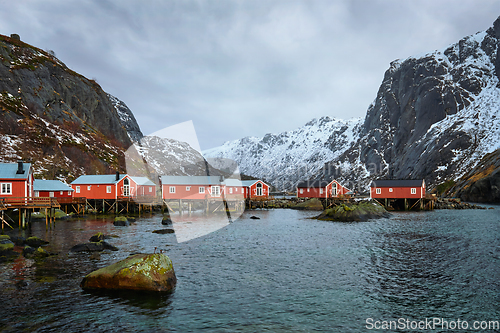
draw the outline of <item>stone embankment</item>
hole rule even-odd
[[[487,208],[482,206],[476,205],[471,203],[463,202],[459,199],[448,199],[438,198],[435,203],[434,208],[437,209],[485,209]]]

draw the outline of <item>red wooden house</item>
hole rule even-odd
[[[297,198],[338,198],[339,196],[343,196],[349,193],[350,191],[349,189],[343,186],[335,180],[311,180],[298,183],[297,188]]]
[[[370,186],[370,197],[374,199],[419,199],[424,198],[426,193],[425,182],[424,180],[373,180]]]
[[[216,176],[161,176],[161,185],[162,199],[170,199],[203,200],[211,198],[223,198],[224,185],[223,178]]]
[[[66,198],[72,198],[74,190],[68,185],[58,180],[43,180],[35,179],[33,184],[34,192],[34,197],[45,197]]]
[[[115,175],[82,175],[70,184],[74,191],[74,197],[83,197],[89,199],[117,199],[121,197],[128,197],[133,198],[137,192],[137,185],[133,178],[126,174],[117,174]]]
[[[132,176],[131,179],[136,183],[137,187],[135,194],[135,197],[140,198],[147,198],[152,199],[156,197],[156,188],[157,190],[156,184],[152,182],[149,178],[145,177],[140,177]]]
[[[33,183],[34,179],[31,164],[20,161],[17,163],[0,163],[0,197],[33,197]]]
[[[244,198],[255,199],[261,199],[268,198],[269,196],[269,185],[265,183],[261,180],[245,180],[241,182],[245,190]]]

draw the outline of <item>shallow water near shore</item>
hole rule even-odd
[[[114,227],[111,219],[88,218],[56,222],[55,228],[46,230],[43,222],[34,222],[25,236],[37,236],[50,242],[46,249],[59,255],[36,261],[20,257],[12,262],[0,264],[0,289],[1,305],[0,332],[234,332],[366,332],[367,319],[381,320],[440,318],[472,322],[476,320],[500,320],[500,210],[448,211],[393,213],[391,218],[358,223],[327,222],[308,219],[319,213],[284,209],[247,211],[237,220],[225,227],[205,236],[178,244],[174,234],[159,235],[151,232],[161,228],[161,215],[140,217],[130,227]],[[152,251],[165,251],[172,260],[178,280],[176,290],[171,295],[153,295],[145,293],[91,293],[83,291],[79,285],[83,277],[92,271],[127,257],[131,253]],[[107,241],[121,250],[115,252],[107,251],[97,254],[68,252],[73,245],[85,242],[97,231],[118,236]],[[251,215],[259,216],[259,220],[250,219]],[[197,217],[186,217],[186,222]]]

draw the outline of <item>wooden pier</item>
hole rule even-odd
[[[18,209],[19,221],[19,228],[25,228],[27,223],[31,220],[31,213],[36,209],[45,209],[45,214],[46,224],[47,226],[55,220],[55,209],[59,208],[61,207],[56,198],[44,197],[4,197],[0,199],[0,209],[2,212],[2,229],[4,228],[4,224],[6,224],[12,228],[9,223],[5,219],[4,211]]]

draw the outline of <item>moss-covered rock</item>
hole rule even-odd
[[[176,282],[176,278],[172,262],[169,257],[164,254],[157,253],[155,254],[137,254],[106,267],[102,268],[87,275],[81,282],[81,288],[88,290],[96,289],[135,290],[140,290],[160,292],[171,292],[175,286]]]
[[[172,225],[172,221],[169,214],[165,214],[162,219],[161,224],[164,225]]]
[[[120,216],[116,217],[113,224],[116,226],[129,226],[130,224],[129,220],[124,216]]]
[[[341,204],[335,207],[326,210],[316,218],[320,220],[334,221],[353,222],[355,221],[358,222],[366,221],[370,219],[379,218],[385,218],[391,215],[386,211],[384,207],[374,202],[370,201],[361,201],[363,202]]]
[[[120,250],[118,248],[106,242],[101,240],[102,241],[78,244],[74,246],[69,250],[72,252],[98,252],[106,250],[116,251]]]
[[[4,252],[13,250],[14,246],[14,243],[13,243],[8,235],[0,235],[0,252]]]
[[[33,236],[34,237],[30,237],[25,240],[25,244],[26,244],[32,247],[37,248],[43,245],[50,243],[37,237]]]
[[[316,198],[314,198],[308,200],[304,202],[299,203],[295,205],[291,205],[290,208],[300,210],[316,210],[321,211],[324,209],[322,204],[320,200]]]
[[[51,254],[49,253],[44,249],[40,247],[36,248],[26,245],[23,250],[23,256],[26,258],[36,259],[43,258],[50,256]]]

